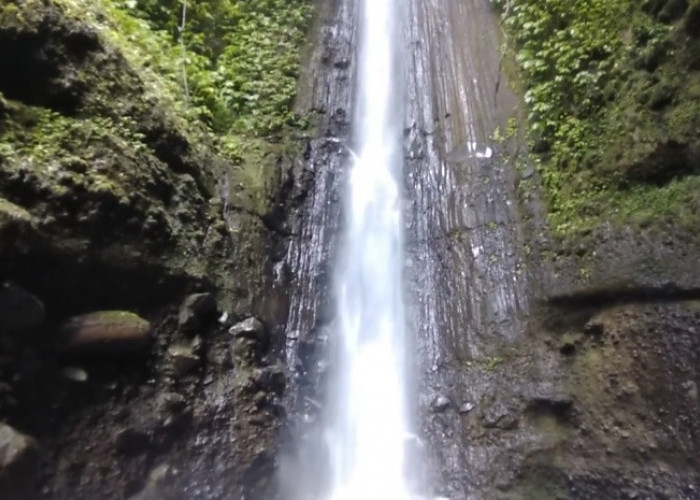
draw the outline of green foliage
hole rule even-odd
[[[264,136],[277,133],[286,126],[301,123],[292,108],[307,30],[312,20],[313,9],[311,0],[190,0],[186,3],[184,33],[180,37],[184,0],[103,0],[97,4],[83,0],[57,0],[69,13],[102,28],[102,33],[121,49],[132,65],[141,68],[141,73],[149,77],[148,88],[157,89],[159,99],[169,101],[180,116],[202,122],[216,134],[242,133],[247,135]]]
[[[310,23],[313,10],[309,0],[226,0],[188,1],[183,10],[183,0],[133,0],[122,4],[125,8],[149,22],[155,36],[167,36],[170,42],[170,59],[185,65],[193,105],[208,124],[217,132],[237,131],[249,134],[264,135],[278,131],[286,125],[295,123],[296,118],[292,109],[305,34]],[[180,78],[182,68],[169,68],[173,79]],[[186,56],[183,62],[182,48],[178,45],[182,38]],[[184,32],[180,29],[184,16]]]
[[[678,35],[683,10],[676,9],[678,2],[659,0],[491,0],[500,8],[503,26],[527,85],[524,99],[527,106],[531,145],[549,197],[551,219],[555,230],[566,232],[597,224],[602,220],[630,216],[648,218],[652,210],[659,210],[658,214],[681,210],[676,203],[664,198],[681,189],[689,189],[692,180],[677,179],[670,185],[661,187],[629,179],[629,168],[650,161],[646,156],[654,145],[668,140],[689,145],[697,133],[697,117],[692,119],[700,101],[683,88],[694,88],[686,76],[691,72],[682,66],[678,57],[687,41]]]
[[[82,162],[89,159],[86,156],[90,146],[108,144],[113,141],[123,141],[125,146],[134,151],[144,151],[143,135],[137,132],[137,126],[129,116],[116,119],[102,116],[78,118],[67,116],[42,108],[23,106],[14,112],[20,116],[5,130],[0,143],[0,155],[7,159],[21,159],[43,164],[51,163],[58,158],[67,162]]]

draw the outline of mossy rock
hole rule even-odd
[[[6,201],[4,212],[16,214],[10,225],[31,228],[41,237],[30,242],[6,237],[14,245],[1,249],[0,279],[14,279],[38,292],[53,311],[70,314],[83,307],[133,306],[165,301],[184,292],[187,286],[202,283],[209,267],[226,265],[231,249],[222,210],[214,211],[210,202],[215,192],[215,177],[232,166],[220,157],[196,125],[189,127],[170,100],[168,87],[123,55],[128,46],[116,46],[99,23],[89,24],[101,7],[97,4],[82,16],[69,14],[71,2],[17,1],[0,6],[0,198]],[[224,243],[213,248],[205,242],[217,234]],[[94,275],[102,276],[103,284],[91,283]],[[148,276],[149,286],[136,285]],[[223,273],[216,273],[210,281],[218,281]],[[33,222],[27,224],[29,211]]]
[[[120,354],[136,352],[143,352],[148,348],[149,338],[151,327],[148,321],[131,312],[125,311],[98,311],[70,318],[64,324],[61,329],[61,347],[64,352],[72,354]]]

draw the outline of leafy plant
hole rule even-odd
[[[665,191],[677,191],[679,187],[644,185],[629,190],[622,164],[648,144],[665,140],[659,129],[678,136],[673,140],[692,140],[692,120],[672,107],[661,109],[676,100],[676,89],[683,88],[682,69],[673,49],[686,41],[677,38],[672,18],[665,13],[671,2],[626,0],[490,0],[500,9],[503,28],[526,83],[524,99],[528,109],[529,139],[549,197],[550,214],[554,229],[566,232],[594,224],[600,220],[634,212],[632,207],[641,208],[645,218],[654,210],[667,211],[674,203],[660,203]],[[651,191],[656,191],[654,205],[643,205],[639,200],[648,198]],[[698,109],[697,98],[691,106],[678,104],[683,109]]]

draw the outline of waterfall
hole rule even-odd
[[[405,398],[405,333],[402,280],[403,253],[402,230],[402,203],[399,186],[402,163],[401,130],[403,121],[401,87],[396,76],[400,74],[395,47],[399,32],[399,0],[363,0],[361,7],[357,106],[354,123],[355,150],[346,198],[346,227],[337,278],[337,313],[338,321],[337,372],[328,402],[332,410],[326,438],[333,472],[331,500],[386,499],[399,500],[409,497],[404,474],[404,441],[408,433]]]

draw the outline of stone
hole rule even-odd
[[[32,438],[19,432],[10,426],[0,423],[0,497],[9,499],[32,498],[31,493],[36,482],[36,477],[38,470],[40,455],[39,447],[36,441]]]
[[[179,310],[178,319],[179,326],[183,329],[189,331],[200,329],[209,321],[215,319],[217,314],[217,304],[212,294],[208,293],[200,293],[187,296],[181,305]]]
[[[445,395],[440,395],[435,398],[431,404],[431,407],[434,412],[442,412],[446,411],[449,407],[451,403],[449,399]]]
[[[213,366],[225,370],[229,370],[233,368],[233,356],[230,349],[216,345],[211,348],[207,353],[207,361]]]
[[[177,376],[184,376],[196,369],[200,365],[201,361],[200,357],[196,355],[192,346],[182,345],[174,345],[169,347],[168,354],[173,364]]]
[[[61,369],[61,375],[65,378],[74,382],[86,382],[88,379],[88,373],[83,369],[79,367],[68,366]]]
[[[461,405],[459,409],[459,413],[464,414],[471,412],[475,407],[475,404],[471,402],[466,402]]]
[[[0,289],[0,331],[12,332],[28,330],[43,324],[45,313],[44,306],[40,300],[27,291],[20,287],[6,283]]]
[[[67,353],[76,354],[101,354],[116,355],[140,353],[146,353],[149,345],[151,327],[148,321],[131,312],[121,311],[100,311],[73,317],[66,321],[60,329],[62,350]]]
[[[253,317],[251,317],[234,325],[229,329],[229,333],[235,337],[240,337],[252,339],[262,339],[265,335],[265,327],[259,320]]]
[[[483,425],[485,428],[489,428],[505,430],[512,430],[518,427],[518,421],[511,411],[502,404],[500,403],[496,403],[487,409],[482,416],[483,420]]]
[[[222,325],[225,326],[230,326],[231,315],[228,312],[224,311],[219,317],[217,321]]]

